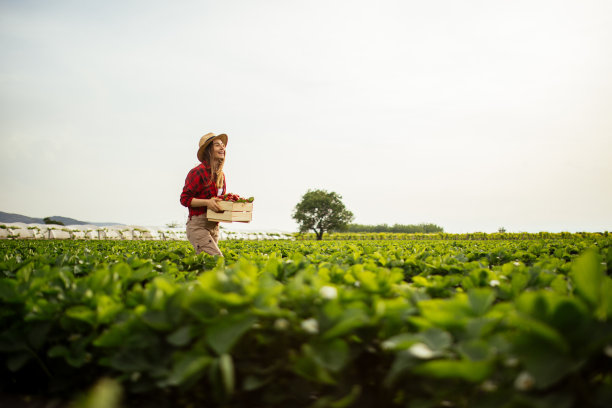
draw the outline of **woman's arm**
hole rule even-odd
[[[221,200],[219,199],[215,197],[215,198],[208,199],[192,198],[190,205],[192,207],[207,207],[213,211],[218,212],[223,212],[223,211],[217,203]]]
[[[186,178],[184,187],[180,197],[181,204],[186,207],[207,207],[216,212],[222,212],[222,210],[216,202],[220,200],[215,197],[209,199],[197,198],[195,196],[201,189],[201,183],[203,179],[208,179],[206,171],[200,166],[199,166],[192,169],[188,174]]]

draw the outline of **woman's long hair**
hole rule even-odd
[[[219,189],[223,188],[224,178],[223,167],[225,158],[221,159],[213,160],[213,143],[210,143],[206,148],[204,154],[204,159],[211,168],[211,176],[213,181]]]

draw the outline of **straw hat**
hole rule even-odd
[[[197,157],[201,163],[203,159],[204,152],[207,146],[215,139],[220,138],[227,147],[228,141],[228,135],[224,134],[215,135],[214,133],[208,133],[201,137],[199,144],[199,148],[197,153]]]

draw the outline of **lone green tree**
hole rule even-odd
[[[341,200],[343,198],[338,194],[334,192],[328,192],[324,190],[308,190],[303,196],[300,202],[296,205],[292,217],[296,220],[299,225],[300,232],[314,231],[318,240],[322,239],[324,232],[329,231],[338,231],[345,230],[350,222],[353,220],[353,213],[347,209]]]

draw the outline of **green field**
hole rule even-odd
[[[469,239],[413,240],[386,239],[310,241],[220,241],[225,258],[195,255],[188,242],[13,240],[0,240],[0,391],[6,395],[60,396],[70,401],[105,377],[108,388],[122,391],[125,406],[262,407],[604,407],[612,403],[612,238],[602,234],[567,234],[558,236],[480,240]]]

